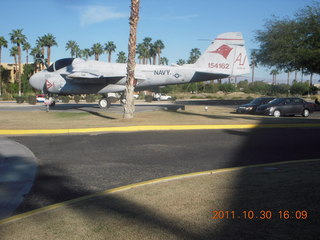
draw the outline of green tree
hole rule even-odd
[[[161,57],[160,61],[160,65],[168,65],[169,60],[165,57]]]
[[[65,49],[68,50],[70,50],[70,54],[73,59],[76,55],[77,49],[79,49],[79,47],[77,43],[75,43],[77,42],[73,40],[69,40],[66,44],[66,45]]]
[[[320,58],[319,60],[320,48],[320,2],[314,1],[311,5],[307,5],[302,9],[296,13],[297,22],[299,27],[300,37],[299,41],[302,46],[300,54],[301,54],[300,59],[300,64],[302,69],[307,69],[308,72],[313,73],[320,73]]]
[[[95,60],[98,61],[99,61],[99,57],[103,52],[103,46],[99,43],[95,43],[91,48],[92,53],[95,57]]]
[[[155,47],[158,58],[158,64],[160,64],[161,59],[161,55],[162,51],[165,47],[164,43],[162,43],[164,42],[160,40],[156,40],[153,45]]]
[[[2,36],[0,36],[0,96],[2,96],[2,48],[6,48],[8,47],[8,43],[6,39]]]
[[[108,62],[111,62],[111,58],[112,52],[114,52],[116,50],[116,46],[113,41],[108,41],[105,45],[104,51],[105,50],[107,52],[108,56]]]
[[[279,71],[277,69],[273,69],[270,73],[271,76],[272,74],[273,80],[272,82],[275,86],[277,84],[276,77],[278,74],[279,76]]]
[[[176,62],[178,66],[179,65],[183,65],[186,64],[186,61],[182,59],[180,59]]]
[[[307,82],[298,82],[294,80],[292,86],[291,85],[290,90],[291,94],[296,95],[304,95],[308,93],[309,87],[309,83]]]
[[[47,47],[47,65],[49,66],[51,62],[51,48],[52,46],[56,46],[58,45],[56,41],[54,36],[51,34],[48,34],[44,35],[43,42],[44,40],[44,46]]]
[[[264,29],[257,31],[255,39],[259,42],[260,48],[257,52],[257,62],[265,66],[287,71],[295,71],[301,69],[306,69],[311,73],[320,73],[320,61],[319,57],[320,39],[320,2],[313,2],[313,5],[308,5],[304,8],[300,10],[291,18],[287,17],[283,19],[274,16],[269,20],[267,20],[264,26]]]
[[[24,42],[23,45],[23,51],[27,52],[26,53],[26,64],[28,64],[28,63],[29,59],[28,61],[29,55],[29,51],[31,47],[31,46],[28,42]]]
[[[235,84],[228,83],[224,83],[219,86],[219,90],[225,92],[223,93],[227,93],[234,92],[236,89],[234,85]]]
[[[201,54],[200,49],[198,48],[193,48],[190,53],[190,56],[188,62],[187,60],[188,64],[194,64],[200,56]]]
[[[122,51],[121,51],[117,54],[117,58],[116,62],[119,63],[126,63],[127,61],[126,53]]]
[[[30,53],[31,57],[32,55],[34,59],[34,70],[36,73],[39,68],[40,70],[41,61],[38,60],[40,59],[38,59],[41,54],[41,51],[39,47],[37,46],[33,48],[32,48]]]
[[[87,61],[88,59],[91,55],[91,50],[87,48],[86,48],[84,49],[83,49],[81,53],[82,57],[84,57]]]
[[[21,46],[25,41],[26,43],[27,37],[22,33],[23,29],[15,29],[17,30],[12,30],[12,32],[10,34],[10,39],[12,43],[17,45],[18,55],[18,74],[17,78],[19,87],[19,96],[21,96],[21,55],[22,57],[21,50]]]

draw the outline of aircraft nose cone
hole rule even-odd
[[[43,77],[42,79],[42,75],[41,72],[35,74],[30,77],[29,82],[32,87],[36,89],[41,90],[43,89],[44,83],[45,81]]]

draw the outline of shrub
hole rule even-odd
[[[60,99],[61,99],[63,103],[69,103],[70,99],[70,97],[68,96],[61,96]]]
[[[23,103],[24,101],[24,97],[20,96],[16,96],[15,98],[17,103]]]
[[[90,95],[86,95],[86,102],[89,103],[95,102],[95,96],[91,94]]]
[[[153,96],[151,95],[146,95],[145,97],[145,101],[148,102],[152,102],[153,98]]]
[[[36,98],[36,96],[28,96],[28,103],[32,105],[35,105],[37,101]]]
[[[74,97],[74,101],[78,104],[80,102],[81,98],[79,95],[75,95]]]

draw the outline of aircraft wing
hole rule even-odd
[[[114,84],[121,80],[126,78],[126,75],[116,74],[107,74],[109,75],[103,74],[98,74],[90,72],[77,71],[71,73],[67,75],[67,78],[71,79],[77,83],[92,84],[107,83]],[[145,75],[144,75],[140,73],[136,73],[135,76],[138,82],[142,81],[146,79]]]

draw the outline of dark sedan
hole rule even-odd
[[[259,106],[256,111],[256,113],[278,117],[286,115],[301,115],[304,117],[308,117],[311,111],[312,113],[313,109],[313,105],[312,104],[307,102],[300,98],[276,98],[267,104]]]
[[[258,98],[254,99],[250,102],[249,103],[238,106],[236,110],[237,113],[255,113],[258,106],[265,104],[266,104],[275,98],[267,97],[260,97],[262,98]]]

